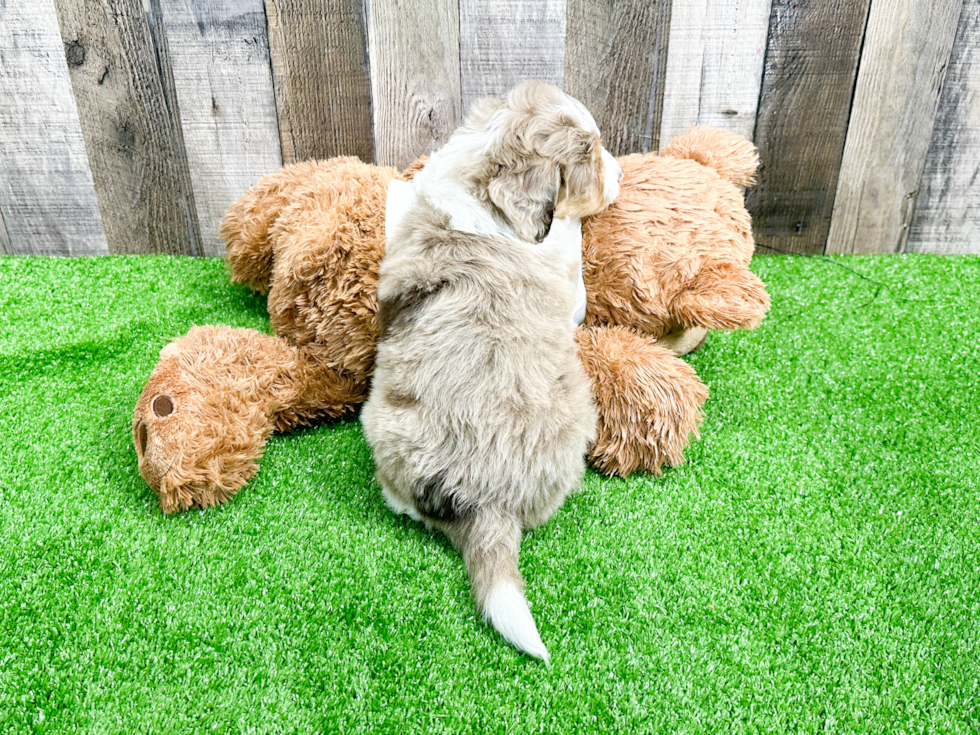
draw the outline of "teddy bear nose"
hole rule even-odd
[[[151,406],[154,414],[159,417],[162,418],[169,416],[173,411],[174,406],[173,401],[168,395],[160,395],[153,399]]]

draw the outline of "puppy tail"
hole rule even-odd
[[[517,565],[521,534],[520,523],[512,514],[481,510],[471,520],[461,521],[450,536],[463,554],[477,604],[484,617],[504,638],[521,651],[549,663],[550,657],[541,639],[523,593],[524,583]]]

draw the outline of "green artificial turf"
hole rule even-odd
[[[196,324],[221,323],[269,330],[262,299],[228,283],[221,261],[152,257],[86,259],[0,259],[0,732],[562,732],[977,732],[980,728],[980,482],[978,478],[980,347],[980,258],[888,256],[839,259],[760,257],[753,263],[773,294],[773,310],[758,331],[712,334],[703,350],[689,359],[711,391],[700,440],[688,448],[688,463],[657,478],[604,479],[593,474],[546,526],[525,536],[521,562],[534,615],[554,661],[550,668],[515,652],[477,618],[461,560],[446,541],[385,509],[356,418],[272,440],[257,478],[225,507],[164,518],[139,475],[129,430],[133,405],[165,342]]]

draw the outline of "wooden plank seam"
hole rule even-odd
[[[175,125],[175,134],[182,165],[187,171],[185,190],[185,196],[179,199],[189,238],[190,250],[189,254],[195,256],[205,255],[198,218],[192,180],[189,170],[187,150],[180,117],[179,106],[170,58],[168,43],[160,0],[149,0],[146,12],[152,39],[157,69],[163,89],[163,101]]]

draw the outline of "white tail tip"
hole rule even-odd
[[[505,582],[494,588],[487,597],[484,607],[484,616],[501,635],[519,650],[550,663],[550,657],[541,639],[524,596],[512,582]]]

